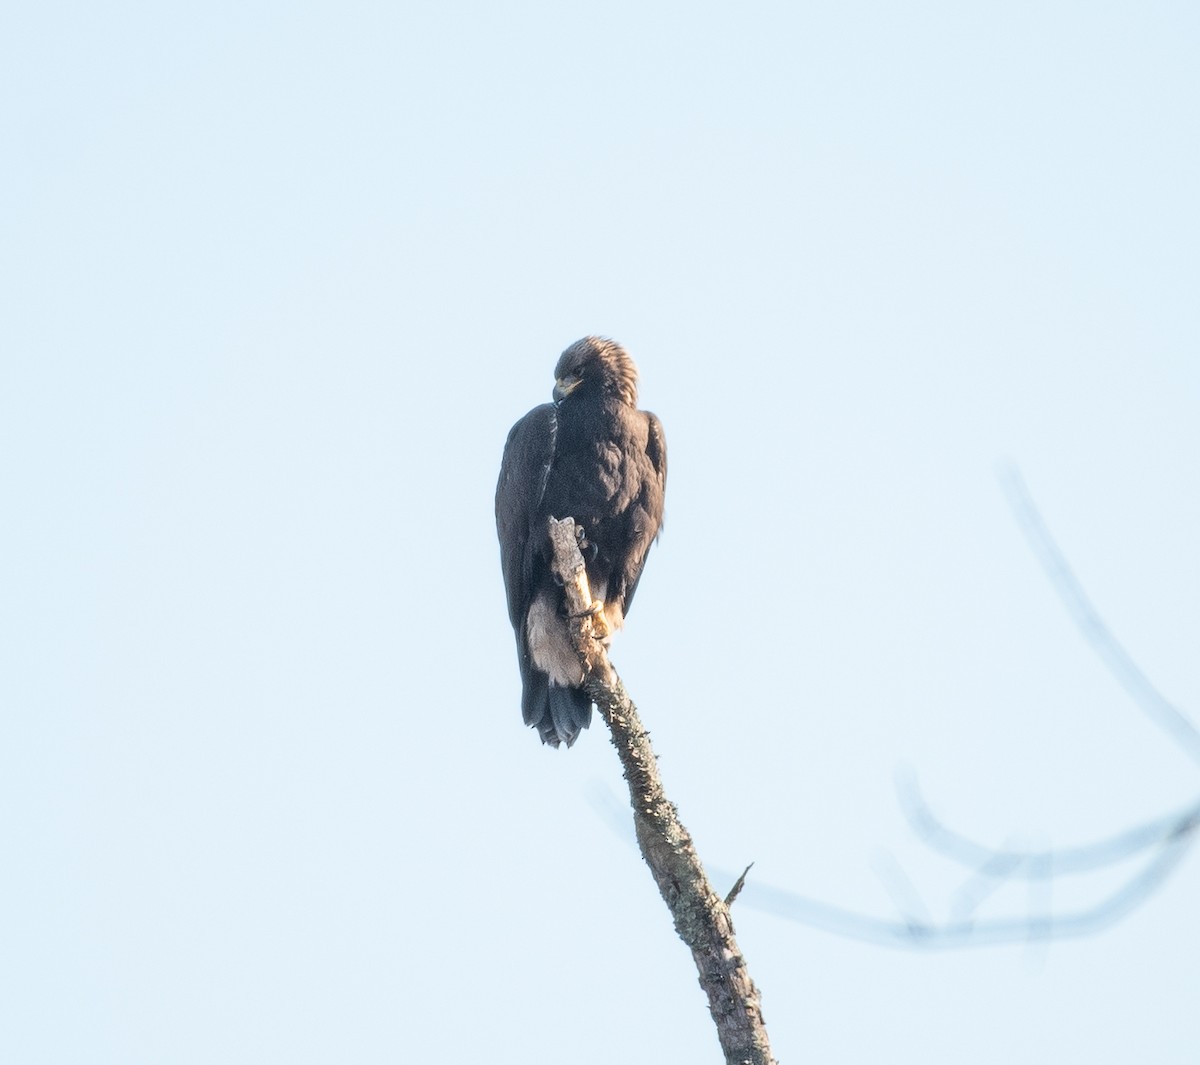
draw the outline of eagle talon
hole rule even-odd
[[[601,641],[606,640],[612,635],[603,603],[599,601],[594,601],[589,612],[592,616],[593,638]]]
[[[604,640],[611,636],[612,631],[608,622],[603,602],[595,599],[589,609],[582,612],[569,614],[572,619],[578,619],[588,617],[592,617],[593,639]]]
[[[581,554],[589,561],[594,562],[599,554],[599,545],[587,539],[586,532],[582,525],[577,524],[575,528],[575,533],[577,544]]]

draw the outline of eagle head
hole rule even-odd
[[[576,393],[615,396],[628,405],[637,407],[637,371],[633,360],[621,345],[607,338],[588,336],[574,343],[564,350],[555,369],[556,383],[552,394],[556,404]]]

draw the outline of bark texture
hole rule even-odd
[[[584,564],[577,543],[573,519],[550,520],[555,575],[563,582],[569,613],[577,619],[570,632],[587,677],[585,687],[608,725],[628,783],[639,847],[673,917],[676,930],[692,952],[728,1065],[774,1065],[758,995],[736,942],[728,906],[710,885],[690,836],[664,791],[653,750],[635,707],[610,664],[597,626]]]

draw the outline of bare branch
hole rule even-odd
[[[1032,851],[1003,848],[996,849],[977,843],[945,826],[933,813],[923,799],[914,776],[897,773],[897,789],[900,806],[914,832],[935,851],[982,874],[1005,878],[1038,879],[1051,869],[1054,875],[1084,873],[1110,867],[1143,851],[1158,847],[1174,838],[1191,834],[1200,820],[1200,800],[1176,812],[1156,818],[1114,835],[1086,844],[1054,850]]]
[[[933,922],[930,914],[913,883],[893,856],[887,852],[881,852],[876,855],[873,865],[884,887],[890,895],[895,909],[902,917],[907,927],[912,928],[926,927]]]
[[[1112,925],[1142,904],[1164,882],[1197,839],[1197,823],[1193,821],[1167,840],[1145,866],[1100,903],[1069,914],[989,920],[953,919],[944,923],[916,920],[890,921],[836,907],[758,882],[750,884],[743,894],[741,904],[848,938],[891,947],[947,949],[1077,937],[1094,933]]]
[[[1082,635],[1107,669],[1152,721],[1161,728],[1193,759],[1200,762],[1200,731],[1193,722],[1158,691],[1111,632],[1092,604],[1048,530],[1028,491],[1020,472],[1014,464],[1001,468],[1000,480],[1014,514],[1053,587]]]
[[[774,1065],[762,1016],[759,995],[737,945],[728,906],[712,888],[689,835],[665,793],[648,736],[593,627],[593,605],[572,519],[549,522],[554,554],[553,572],[563,582],[568,611],[576,620],[570,631],[586,675],[586,688],[607,723],[628,784],[638,844],[674,920],[677,932],[692,951],[728,1065]]]
[[[948,921],[939,922],[931,918],[922,903],[913,904],[910,896],[900,905],[902,920],[890,920],[831,905],[769,884],[756,876],[738,896],[738,904],[843,937],[883,946],[943,950],[1078,937],[1095,933],[1120,921],[1153,894],[1200,838],[1200,801],[1193,808],[1089,846],[1098,852],[1089,859],[1084,848],[1069,848],[1056,852],[1024,852],[1014,849],[991,850],[972,843],[971,857],[982,859],[960,890],[960,897],[974,890],[981,898],[966,904],[959,898]],[[982,899],[998,889],[1020,869],[1020,878],[1044,877],[1049,871],[1085,872],[1113,866],[1120,858],[1097,862],[1100,851],[1117,855],[1113,841],[1146,844],[1142,837],[1154,823],[1163,827],[1152,846],[1129,847],[1120,853],[1123,859],[1151,849],[1143,865],[1106,897],[1090,907],[1064,914],[1017,917],[997,920],[973,920],[970,915]],[[629,834],[616,820],[617,798],[606,788],[592,787],[592,804],[622,838]],[[713,875],[733,880],[733,872],[717,869]],[[1032,868],[1021,868],[1032,859]]]

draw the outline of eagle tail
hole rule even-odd
[[[557,748],[562,742],[571,747],[581,731],[591,725],[592,701],[583,688],[567,687],[551,684],[547,675],[537,670],[530,670],[525,680],[522,702],[523,717],[526,724],[537,728],[543,742]]]

